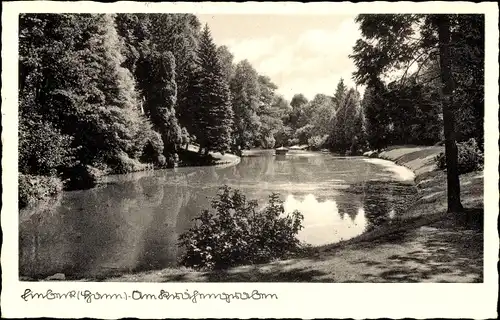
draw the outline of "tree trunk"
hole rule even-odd
[[[456,143],[455,124],[453,105],[453,83],[451,71],[450,51],[449,47],[450,43],[450,28],[449,15],[438,15],[438,24],[439,44],[442,91],[442,103],[445,141],[445,149],[447,173],[447,188],[448,212],[458,213],[462,211],[463,209],[460,199],[460,186],[458,168],[458,152]]]

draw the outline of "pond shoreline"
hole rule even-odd
[[[194,154],[197,160],[192,161],[188,164],[182,164],[177,167],[194,167],[209,166],[219,168],[224,168],[237,165],[241,161],[241,157],[230,153],[221,154],[220,152],[209,152],[210,162],[201,161],[197,151],[189,150],[190,154]],[[19,208],[19,211],[35,211],[40,207],[45,207],[56,201],[64,192],[70,191],[87,190],[97,188],[102,184],[102,179],[108,176],[121,175],[116,173],[110,173],[99,176],[95,185],[89,188],[81,187],[83,188],[76,188],[67,190],[62,187],[62,182],[58,180],[61,185],[60,190],[44,197],[31,202]],[[139,172],[171,169],[173,168],[153,168],[155,169],[145,168],[147,169],[128,172],[122,174],[130,174]],[[32,176],[35,177],[45,177],[43,176]],[[189,151],[184,149],[184,151]]]
[[[457,222],[446,213],[446,177],[444,172],[436,170],[433,159],[441,151],[443,147],[393,147],[377,155],[382,159],[388,160],[412,170],[415,174],[414,182],[419,193],[416,201],[410,205],[403,216],[386,226],[348,240],[329,245],[309,248],[295,258],[258,265],[235,267],[223,272],[201,272],[182,267],[174,267],[107,277],[98,281],[166,282],[173,281],[230,281],[259,282],[276,281],[339,282],[400,282],[400,279],[387,275],[407,267],[409,282],[424,281],[479,282],[482,277],[482,232],[457,227]],[[431,240],[440,241],[444,247],[451,246],[448,251],[453,255],[457,255],[456,260],[471,260],[466,264],[460,266],[463,276],[444,272],[429,277],[427,259],[441,253],[442,248],[435,248],[428,242]],[[482,172],[473,172],[461,176],[463,205],[470,208],[482,206]],[[422,252],[427,254],[416,267],[412,260]],[[444,241],[443,237],[455,239],[453,241]],[[93,281],[97,279],[81,279],[80,281]],[[477,250],[469,250],[472,245]],[[396,263],[392,260],[401,257]],[[409,265],[401,265],[408,261]],[[366,266],[359,267],[360,263]]]
[[[394,147],[380,153],[378,157],[406,167],[415,172],[415,182],[420,198],[408,209],[404,218],[380,229],[340,243],[313,248],[305,252],[301,257],[259,265],[236,267],[223,272],[198,272],[183,267],[129,274],[107,279],[104,281],[131,281],[158,282],[179,281],[202,282],[206,281],[263,282],[283,281],[334,282],[426,282],[482,282],[482,231],[467,227],[457,226],[458,221],[446,213],[445,172],[436,170],[433,158],[442,151],[442,147]],[[482,206],[482,189],[483,181],[482,172],[473,172],[461,176],[463,204],[468,207]],[[453,272],[439,259],[455,261],[469,261],[455,266]],[[439,241],[442,247],[434,246]],[[429,269],[430,264],[438,266]],[[443,255],[444,249],[450,249]]]

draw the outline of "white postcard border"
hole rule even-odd
[[[499,245],[496,227],[498,214],[498,60],[498,7],[497,3],[439,2],[417,3],[413,2],[321,3],[258,3],[254,2],[238,3],[156,3],[122,2],[111,3],[38,1],[30,2],[4,2],[2,16],[2,138],[3,149],[2,168],[3,203],[1,220],[3,236],[2,253],[2,287],[1,304],[3,317],[47,317],[70,318],[90,317],[107,319],[125,317],[150,318],[222,318],[226,317],[247,318],[257,317],[273,318],[377,318],[381,317],[394,318],[410,317],[415,318],[441,317],[452,318],[485,318],[496,317],[496,306],[498,290],[498,276],[496,268]],[[17,154],[17,97],[18,59],[17,46],[18,16],[19,12],[89,12],[102,13],[125,12],[169,12],[265,14],[313,14],[394,13],[480,13],[486,14],[485,105],[485,210],[484,283],[474,284],[335,284],[291,283],[162,283],[19,282],[18,277]],[[148,300],[132,301],[114,300],[87,302],[72,300],[59,301],[35,300],[25,302],[20,298],[26,288],[41,292],[50,289],[60,292],[71,290],[86,290],[112,293],[139,290],[145,293],[156,293],[162,289],[171,292],[192,292],[196,290],[206,293],[236,292],[257,290],[262,293],[275,293],[279,299],[253,300],[234,300],[230,303],[220,300],[186,301],[154,301]]]

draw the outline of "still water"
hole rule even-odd
[[[301,240],[312,245],[321,245],[336,242],[354,237],[385,223],[399,214],[414,192],[412,172],[386,161],[359,157],[337,157],[327,153],[294,151],[285,156],[275,157],[273,151],[253,151],[237,165],[229,167],[189,167],[121,175],[109,176],[100,187],[88,190],[65,192],[54,205],[24,210],[20,213],[20,275],[38,278],[61,272],[70,278],[87,277],[99,277],[126,272],[156,269],[175,265],[181,252],[176,245],[178,235],[190,228],[193,219],[204,209],[209,207],[210,200],[223,183],[242,190],[248,199],[256,199],[264,206],[270,193],[279,191],[287,213],[298,209],[304,216],[304,228],[299,235]]]

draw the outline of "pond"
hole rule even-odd
[[[181,252],[176,243],[178,235],[190,228],[193,219],[204,209],[209,208],[210,200],[224,184],[240,189],[250,199],[257,199],[263,207],[272,191],[280,193],[286,211],[300,210],[304,216],[304,229],[299,233],[300,240],[312,245],[322,245],[352,238],[386,223],[402,213],[410,198],[414,196],[413,175],[408,169],[397,166],[388,161],[358,157],[338,157],[328,153],[299,151],[291,151],[285,156],[276,157],[272,150],[248,152],[238,165],[227,167],[188,167],[120,175],[108,176],[102,185],[94,189],[64,192],[54,205],[20,211],[19,248],[20,275],[35,278],[45,277],[57,273],[63,273],[69,278],[91,277],[98,278],[128,272],[158,269],[175,265]]]

